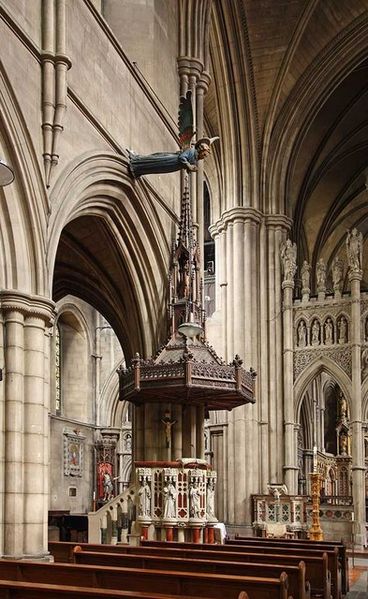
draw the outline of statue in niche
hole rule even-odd
[[[340,455],[347,455],[348,440],[346,435],[344,434],[340,436]]]
[[[188,172],[194,172],[198,170],[198,161],[204,159],[209,155],[212,143],[219,138],[218,136],[210,138],[204,137],[198,140],[193,147],[192,140],[195,134],[193,123],[192,94],[189,90],[185,97],[180,98],[178,127],[179,125],[179,143],[181,149],[177,152],[160,152],[148,155],[138,155],[127,148],[130,162],[129,168],[131,173],[134,178],[149,174],[161,174],[175,172],[184,169]]]
[[[197,482],[193,482],[191,486],[189,494],[190,494],[190,514],[191,516],[196,518],[200,517],[200,491],[199,486]]]
[[[318,292],[324,292],[326,289],[326,267],[322,257],[321,257],[317,263],[316,270],[317,293]]]
[[[362,268],[363,237],[363,234],[356,229],[357,228],[353,228],[352,231],[347,233],[346,243],[346,247],[348,262],[349,267],[351,271],[360,271]]]
[[[342,316],[339,323],[339,344],[343,344],[346,343],[347,333],[347,322],[344,316]]]
[[[125,452],[131,452],[131,444],[132,440],[131,438],[131,434],[128,433],[125,438],[124,440],[125,442],[124,444],[125,448]]]
[[[173,483],[172,479],[168,480],[163,488],[163,496],[164,506],[163,519],[172,519],[176,517],[176,498],[177,494],[175,486]]]
[[[172,426],[178,421],[174,420],[171,420],[170,410],[166,410],[164,418],[160,420],[164,425],[166,441],[166,447],[168,448],[170,447],[171,439],[171,432]]]
[[[333,324],[331,318],[328,318],[324,326],[325,336],[325,344],[330,346],[333,342]]]
[[[368,342],[368,318],[366,318],[365,323],[365,341]]]
[[[307,261],[305,259],[304,261],[301,270],[302,290],[302,292],[309,292],[310,288],[310,272],[311,268]]]
[[[306,346],[306,326],[304,320],[301,320],[298,326],[298,347],[303,348]]]
[[[347,419],[348,414],[348,410],[346,398],[344,397],[343,393],[340,393],[339,398],[339,415],[340,419],[345,420]]]
[[[320,325],[318,321],[319,320],[314,320],[312,327],[312,337],[311,339],[312,345],[319,345],[320,343]]]
[[[215,515],[214,503],[215,493],[215,488],[214,481],[210,479],[207,485],[206,498],[206,513],[208,517],[214,517]]]
[[[336,256],[333,261],[332,266],[332,273],[333,287],[335,292],[341,292],[343,280],[343,261],[339,259],[340,258]]]
[[[289,238],[280,246],[280,253],[283,266],[284,282],[293,282],[293,281],[297,268],[296,264],[297,248],[295,243],[293,244]]]
[[[138,491],[139,503],[139,516],[151,516],[151,490],[147,480],[147,476],[144,476],[141,481],[141,485]]]

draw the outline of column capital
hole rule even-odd
[[[244,222],[244,223],[248,221],[258,225],[261,223],[264,217],[263,213],[256,209],[252,207],[245,207],[237,206],[239,207],[234,207],[224,212],[221,216],[219,220],[210,227],[210,231],[211,235],[216,235],[216,233],[219,233],[235,222]]]
[[[283,214],[269,214],[264,217],[265,223],[267,228],[279,228],[287,230],[285,231],[290,231],[292,227],[293,221],[291,218]]]
[[[199,79],[197,83],[197,89],[202,90],[203,90],[204,95],[207,93],[209,86],[211,82],[211,76],[209,72],[205,71],[204,70],[201,74]]]
[[[360,269],[350,269],[348,273],[348,278],[350,282],[355,281],[357,281],[361,282],[363,275],[363,271]]]
[[[184,75],[189,76],[194,76],[197,80],[201,77],[204,67],[202,62],[198,59],[193,57],[187,56],[179,56],[177,59],[179,77]]]
[[[17,311],[21,313],[25,316],[30,316],[43,319],[46,324],[50,326],[53,324],[56,314],[55,303],[51,300],[42,296],[30,295],[14,290],[5,290],[0,293],[0,307],[2,312]]]

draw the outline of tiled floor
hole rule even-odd
[[[352,564],[352,559],[349,559],[349,576],[350,592],[347,594],[346,599],[368,599],[368,580],[367,576],[368,570],[368,560],[366,559],[354,558],[354,568]]]

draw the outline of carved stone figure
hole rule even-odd
[[[214,483],[211,479],[208,483],[207,487],[206,496],[206,512],[208,517],[214,517],[215,515],[214,501],[215,495],[215,487]]]
[[[200,517],[200,490],[198,484],[199,483],[194,482],[191,486],[189,494],[190,494],[190,514],[191,516],[196,518]]]
[[[318,321],[319,320],[314,320],[312,327],[312,335],[311,339],[312,345],[319,345],[320,343],[320,325]]]
[[[302,293],[309,293],[310,289],[310,273],[311,267],[305,259],[304,261],[301,270],[302,289]]]
[[[333,324],[331,318],[328,318],[324,326],[325,338],[325,344],[330,346],[333,342]]]
[[[297,269],[296,262],[296,258],[297,248],[295,243],[293,244],[289,238],[280,246],[280,252],[283,268],[284,282],[293,282],[295,274]]]
[[[347,324],[346,320],[344,316],[342,316],[339,323],[339,341],[338,339],[339,344],[343,344],[346,343],[347,339]]]
[[[188,91],[185,97],[181,97],[179,109],[179,141],[181,150],[177,152],[160,152],[148,155],[138,155],[127,149],[130,161],[129,169],[134,178],[149,174],[170,173],[184,169],[188,171],[196,171],[198,167],[198,161],[205,158],[209,155],[211,144],[219,137],[207,138],[200,138],[192,148],[191,141],[195,133],[193,125],[193,114],[191,96],[191,91]]]
[[[317,261],[316,272],[317,293],[325,292],[326,290],[326,267],[323,258],[320,258],[318,262]]]
[[[347,403],[346,399],[343,394],[342,392],[339,397],[339,417],[343,420],[347,419],[348,414]]]
[[[333,287],[335,292],[341,292],[342,288],[343,280],[343,269],[344,265],[342,260],[340,260],[338,256],[336,256],[333,261],[332,266],[332,273]]]
[[[139,503],[138,516],[151,516],[151,490],[147,480],[147,477],[143,477],[142,482],[141,480],[141,485],[138,491]]]
[[[298,326],[298,347],[302,348],[306,346],[306,326],[304,320],[301,320]]]
[[[352,271],[360,271],[362,268],[363,234],[353,227],[353,231],[347,233],[346,243],[346,247],[349,269]]]
[[[172,481],[167,481],[163,489],[164,510],[163,515],[163,519],[172,519],[176,517],[176,500],[177,494],[175,486]]]
[[[347,449],[348,443],[347,436],[345,435],[341,435],[340,438],[340,454],[343,455],[347,455]]]

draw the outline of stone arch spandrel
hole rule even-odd
[[[127,171],[127,161],[124,157],[107,154],[93,153],[81,157],[66,169],[53,188],[51,196],[52,209],[48,247],[48,261],[51,284],[54,273],[56,255],[63,230],[81,218],[93,218],[100,223],[113,245],[114,259],[120,262],[125,273],[124,294],[129,297],[127,305],[133,307],[130,315],[126,306],[113,305],[111,297],[103,296],[103,290],[90,289],[91,299],[81,298],[90,303],[114,325],[113,316],[118,314],[118,320],[126,322],[116,332],[122,343],[124,352],[128,360],[136,350],[147,357],[156,351],[159,330],[164,320],[166,286],[171,239],[167,239],[176,216],[159,197],[153,195],[144,181],[133,181]],[[131,344],[128,338],[123,336],[122,330],[128,331],[129,327],[140,331]],[[102,298],[99,304],[97,295]]]
[[[309,385],[318,375],[324,372],[330,376],[340,387],[344,394],[349,406],[349,411],[351,408],[352,386],[351,381],[343,370],[335,363],[330,359],[326,357],[319,357],[306,368],[296,381],[294,385],[294,399],[295,421],[299,423],[302,402]]]
[[[48,206],[47,194],[35,148],[13,91],[0,62],[0,156],[12,165],[15,175],[15,181],[6,187],[0,189],[0,217],[2,225],[0,232],[0,284],[3,289],[12,289],[39,296],[50,297],[46,267],[45,253]]]

